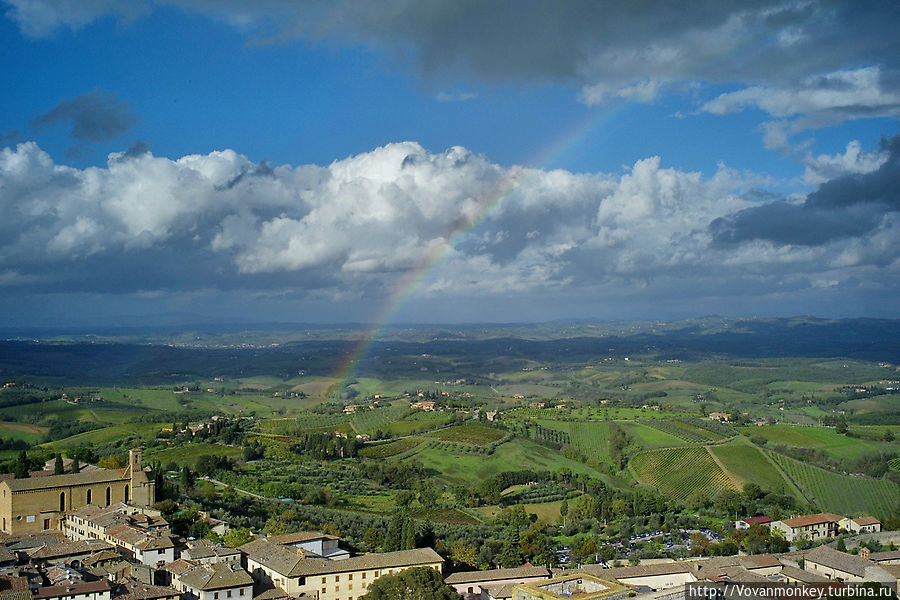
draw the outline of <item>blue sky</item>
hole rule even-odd
[[[510,321],[570,318],[681,318],[713,313],[731,315],[897,316],[900,83],[899,7],[878,2],[699,2],[673,9],[662,3],[358,1],[313,2],[0,0],[0,60],[6,89],[0,99],[0,293],[0,326],[90,325],[188,321]]]

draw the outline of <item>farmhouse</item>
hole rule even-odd
[[[264,539],[258,539],[239,547],[247,555],[247,569],[252,574],[256,594],[272,588],[279,588],[291,596],[295,597],[305,593],[320,600],[355,600],[364,595],[369,584],[382,575],[396,573],[411,567],[427,567],[442,571],[443,560],[431,547],[384,553],[374,553],[341,560],[331,560],[309,556],[302,548],[280,545]]]
[[[840,524],[840,528],[852,533],[868,533],[881,531],[881,523],[877,518],[870,516],[863,516],[854,518],[847,517],[841,520]]]
[[[108,506],[120,502],[131,502],[137,505],[148,506],[155,501],[155,485],[141,466],[141,450],[136,449],[129,451],[129,466],[122,470],[100,469],[68,474],[0,481],[0,531],[10,534],[37,533],[47,530],[59,529],[65,512],[91,505]]]
[[[838,533],[840,523],[844,517],[830,513],[821,513],[785,519],[771,523],[770,528],[773,532],[778,531],[783,535],[784,539],[790,542],[801,539],[816,540],[828,537],[835,537]]]

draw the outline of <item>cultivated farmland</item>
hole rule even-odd
[[[386,443],[376,444],[366,446],[359,451],[359,455],[368,458],[380,459],[395,456],[409,451],[421,444],[424,440],[417,438],[405,438]]]
[[[705,447],[697,446],[661,449],[648,451],[637,454],[631,460],[630,467],[638,481],[655,486],[663,493],[681,500],[686,499],[694,490],[702,490],[712,497],[721,490],[737,488],[729,477],[715,462]]]
[[[822,510],[843,514],[853,514],[857,512],[864,512],[883,519],[896,513],[900,496],[900,487],[890,481],[861,476],[842,475],[792,459],[773,452],[769,455],[774,459],[803,492],[809,500]]]
[[[426,435],[440,440],[448,442],[481,446],[486,446],[498,441],[507,434],[504,430],[480,424],[469,423],[432,432]]]
[[[790,494],[802,500],[802,496],[796,488],[785,480],[778,468],[760,449],[743,440],[740,440],[721,445],[712,446],[708,448],[730,473],[744,483],[754,483],[760,486],[764,490]]]
[[[713,433],[678,421],[670,420],[641,420],[640,423],[646,426],[651,427],[678,438],[684,442],[691,443],[707,443],[711,441],[722,439],[722,436]]]

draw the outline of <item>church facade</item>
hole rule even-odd
[[[121,502],[128,502],[141,506],[148,506],[155,501],[155,483],[141,467],[141,450],[134,449],[129,452],[129,465],[124,469],[99,469],[67,474],[4,480],[0,484],[0,531],[9,534],[38,533],[48,530],[59,530],[62,517],[68,511],[80,509],[88,505],[107,506]]]

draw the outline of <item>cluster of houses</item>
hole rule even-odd
[[[858,534],[863,533],[873,533],[881,531],[881,523],[877,518],[870,516],[848,517],[832,513],[818,513],[809,515],[802,515],[776,521],[767,516],[758,516],[746,518],[735,522],[735,529],[747,529],[754,525],[760,525],[780,534],[785,540],[792,543],[796,541],[805,540],[814,542],[822,539],[835,537],[842,533]]]
[[[126,469],[91,468],[78,473],[36,474],[30,478],[0,480],[0,600],[359,600],[377,578],[420,566],[443,573],[444,560],[433,548],[355,555],[340,546],[339,538],[316,531],[257,538],[235,549],[204,540],[183,540],[173,535],[165,518],[150,506],[154,497],[152,481],[142,467],[140,450],[133,450]],[[684,600],[684,583],[708,581],[814,583],[833,581],[874,581],[896,586],[900,570],[900,552],[846,554],[825,545],[802,553],[724,557],[701,560],[659,562],[607,569],[605,565],[586,565],[572,571],[525,565],[519,568],[453,573],[444,579],[467,600],[557,600],[565,598],[617,600],[633,597],[661,600]],[[744,519],[737,526],[765,525],[782,531],[788,540],[829,538],[841,531],[880,531],[880,523],[870,517],[850,519],[837,515],[819,514],[774,521],[763,516]]]
[[[780,584],[799,585],[824,584],[836,582],[878,582],[896,591],[897,581],[900,576],[900,551],[870,553],[864,547],[857,556],[823,545],[807,551],[778,555],[762,554],[679,561],[652,561],[635,566],[606,568],[602,565],[585,565],[577,569],[564,571],[528,565],[514,569],[453,573],[444,580],[467,600],[554,600],[577,597],[581,600],[615,600],[628,597],[650,600],[685,600],[685,584],[698,583]]]
[[[184,541],[173,536],[165,519],[154,509],[121,502],[106,506],[88,505],[66,513],[61,520],[62,531],[0,536],[0,600],[279,600],[283,599],[354,600],[364,595],[369,584],[381,575],[396,573],[410,567],[443,568],[443,559],[431,548],[353,556],[339,545],[339,538],[319,532],[305,532],[256,539],[236,549],[205,540]]]

